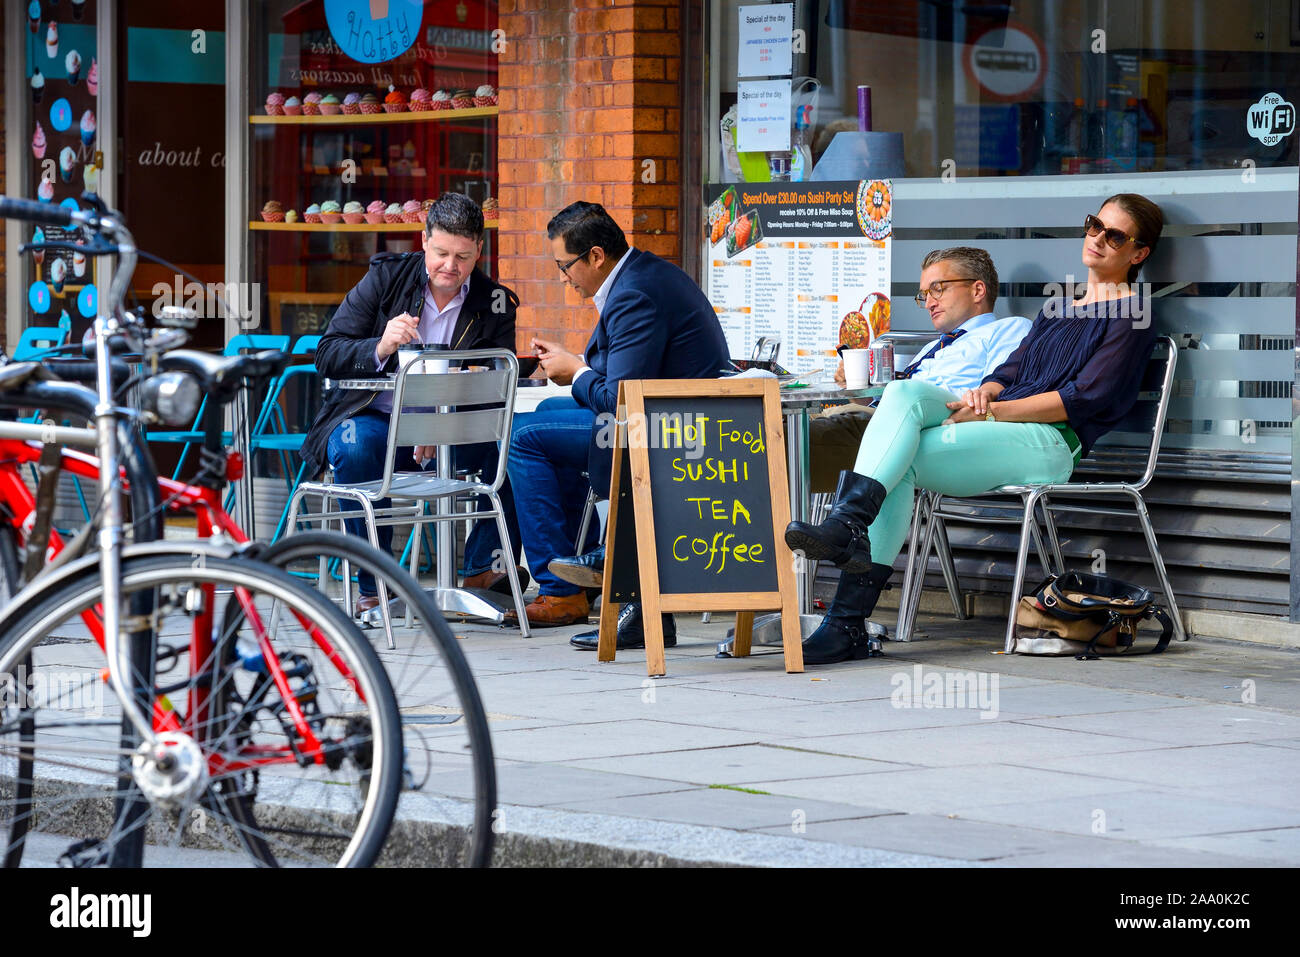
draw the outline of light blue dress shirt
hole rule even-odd
[[[1008,358],[1029,331],[1032,320],[1018,316],[999,319],[991,312],[971,317],[957,328],[965,330],[963,334],[948,345],[922,361],[913,377],[946,389],[959,397],[966,391],[978,387],[981,382]],[[932,344],[926,346],[926,350],[935,348]]]

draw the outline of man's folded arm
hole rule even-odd
[[[619,382],[624,379],[656,378],[660,376],[668,338],[668,329],[650,297],[638,291],[621,296],[618,304],[604,318],[611,332],[604,375],[592,370],[574,378],[572,394],[577,402],[597,413],[616,411]]]

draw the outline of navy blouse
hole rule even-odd
[[[1157,336],[1150,314],[1150,299],[1140,305],[1135,296],[1078,306],[1066,300],[1051,300],[1043,306],[1020,346],[982,382],[999,382],[1005,387],[995,402],[1058,391],[1071,427],[1081,440],[1082,454],[1086,456],[1097,439],[1118,424],[1136,402],[1143,373]]]

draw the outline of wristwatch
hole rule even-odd
[[[990,406],[986,411],[984,419],[989,422],[993,422],[997,421]]]

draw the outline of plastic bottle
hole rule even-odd
[[[809,143],[810,135],[811,104],[800,107],[796,112],[794,138],[792,152],[790,181],[804,181],[809,177],[812,166],[811,148]]]

